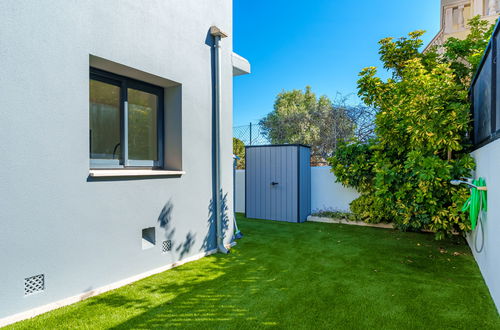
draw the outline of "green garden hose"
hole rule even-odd
[[[477,237],[478,233],[476,233],[475,244],[474,244],[476,252],[480,253],[484,246],[484,232],[482,220],[482,211],[487,211],[487,191],[478,189],[477,187],[486,187],[486,183],[484,178],[479,178],[478,180],[474,180],[472,183],[475,187],[471,188],[471,195],[462,207],[462,211],[465,212],[469,211],[469,216],[471,223],[471,229],[474,231],[479,223],[481,231],[482,238],[481,242],[481,246],[478,250],[477,245]]]

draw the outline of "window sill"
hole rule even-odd
[[[142,169],[108,170],[96,169],[92,169],[89,173],[89,177],[130,177],[153,176],[180,176],[186,173],[184,171],[159,170],[150,169],[140,170]]]

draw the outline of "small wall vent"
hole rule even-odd
[[[167,253],[167,252],[171,251],[172,245],[172,241],[170,240],[166,240],[162,242],[162,251],[163,253]]]
[[[31,277],[25,278],[24,283],[24,293],[25,295],[29,295],[40,292],[44,291],[45,287],[44,274],[40,274],[40,275],[33,276]]]
[[[151,227],[149,228],[142,229],[142,248],[143,250],[152,248],[155,246],[156,242],[155,233],[155,228]]]

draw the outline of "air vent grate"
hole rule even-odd
[[[25,278],[24,285],[24,291],[25,295],[28,295],[44,291],[45,287],[44,274],[40,274],[40,275],[33,276],[31,277]]]
[[[172,244],[171,240],[166,240],[162,242],[162,252],[165,253],[171,251],[172,245]]]

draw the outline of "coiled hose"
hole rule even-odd
[[[474,187],[471,190],[471,195],[465,203],[462,208],[463,213],[469,211],[469,216],[471,223],[471,227],[474,232],[475,228],[479,225],[481,232],[481,245],[479,249],[477,246],[477,238],[478,232],[476,232],[475,238],[474,247],[477,253],[483,252],[484,244],[484,231],[482,219],[482,211],[487,211],[487,191],[478,189]],[[480,178],[471,182],[477,187],[485,187],[486,183],[484,178]]]

